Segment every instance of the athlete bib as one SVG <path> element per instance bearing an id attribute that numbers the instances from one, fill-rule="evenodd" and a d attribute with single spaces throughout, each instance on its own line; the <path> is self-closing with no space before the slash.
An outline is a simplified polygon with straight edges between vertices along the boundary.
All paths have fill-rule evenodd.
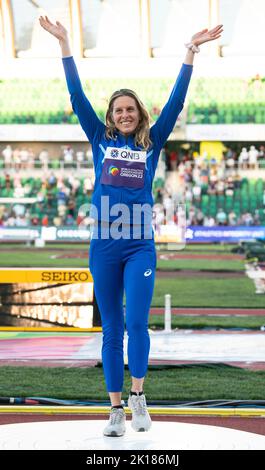
<path id="1" fill-rule="evenodd" d="M 144 181 L 146 157 L 146 151 L 141 151 L 122 148 L 107 147 L 104 160 L 100 182 L 104 184 L 134 188 L 142 188 L 144 185 Z"/>

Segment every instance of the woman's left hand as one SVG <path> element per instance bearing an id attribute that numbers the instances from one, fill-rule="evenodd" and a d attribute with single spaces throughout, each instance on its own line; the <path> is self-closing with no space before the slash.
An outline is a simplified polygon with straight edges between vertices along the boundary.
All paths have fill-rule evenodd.
<path id="1" fill-rule="evenodd" d="M 203 30 L 199 32 L 192 36 L 191 41 L 195 46 L 198 46 L 206 42 L 218 39 L 223 31 L 223 25 L 219 25 L 214 28 L 210 30 L 206 29 Z"/>

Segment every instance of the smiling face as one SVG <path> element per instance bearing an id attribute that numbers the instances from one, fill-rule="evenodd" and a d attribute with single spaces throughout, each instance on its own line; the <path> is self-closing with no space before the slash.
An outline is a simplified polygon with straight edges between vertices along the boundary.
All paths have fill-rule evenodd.
<path id="1" fill-rule="evenodd" d="M 116 129 L 120 131 L 120 133 L 126 136 L 132 134 L 138 126 L 140 119 L 140 114 L 136 102 L 132 97 L 123 95 L 119 97 L 114 100 L 112 114 L 113 121 L 115 125 Z"/>

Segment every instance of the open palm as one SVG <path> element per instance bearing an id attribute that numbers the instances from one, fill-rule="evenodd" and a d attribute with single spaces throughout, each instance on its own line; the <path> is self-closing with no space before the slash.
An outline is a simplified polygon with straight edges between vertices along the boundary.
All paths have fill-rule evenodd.
<path id="1" fill-rule="evenodd" d="M 39 22 L 42 27 L 43 28 L 58 39 L 59 40 L 64 40 L 68 37 L 68 33 L 65 27 L 58 21 L 56 21 L 56 25 L 52 23 L 47 16 L 44 17 L 42 16 L 39 17 Z"/>
<path id="2" fill-rule="evenodd" d="M 210 30 L 206 29 L 203 30 L 199 32 L 192 36 L 191 41 L 195 46 L 198 46 L 206 42 L 218 39 L 223 31 L 223 25 L 219 25 L 214 28 Z"/>

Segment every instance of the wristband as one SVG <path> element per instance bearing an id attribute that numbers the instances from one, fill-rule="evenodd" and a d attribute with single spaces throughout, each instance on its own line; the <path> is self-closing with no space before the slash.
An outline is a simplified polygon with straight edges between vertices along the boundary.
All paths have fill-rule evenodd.
<path id="1" fill-rule="evenodd" d="M 186 43 L 185 46 L 186 47 L 192 51 L 193 53 L 197 53 L 200 52 L 200 48 L 192 43 L 191 41 L 190 43 Z"/>

